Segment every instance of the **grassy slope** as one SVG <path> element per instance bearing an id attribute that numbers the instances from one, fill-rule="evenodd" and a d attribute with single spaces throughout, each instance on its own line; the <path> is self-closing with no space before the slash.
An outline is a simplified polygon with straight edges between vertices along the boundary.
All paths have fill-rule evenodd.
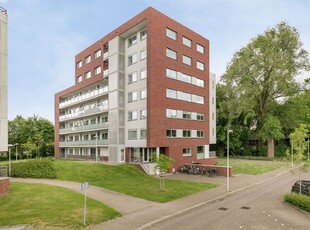
<path id="1" fill-rule="evenodd" d="M 286 166 L 287 164 L 286 162 L 276 161 L 266 161 L 254 160 L 234 159 L 230 159 L 230 164 L 233 168 L 233 173 L 236 174 L 245 174 L 256 175 L 264 173 L 270 171 L 274 170 L 283 166 Z M 226 158 L 219 158 L 218 161 L 218 165 L 226 166 Z"/>
<path id="2" fill-rule="evenodd" d="M 165 190 L 159 190 L 159 179 L 145 175 L 142 171 L 138 169 L 133 165 L 119 165 L 115 166 L 91 163 L 57 160 L 55 163 L 57 174 L 57 178 L 63 180 L 82 182 L 86 181 L 93 185 L 109 189 L 148 200 L 162 203 L 177 199 L 195 193 L 212 188 L 217 186 L 213 184 L 191 182 L 185 181 L 169 180 L 165 180 Z"/>
<path id="3" fill-rule="evenodd" d="M 0 226 L 4 226 L 20 224 L 30 224 L 41 227 L 45 226 L 64 227 L 74 229 L 83 227 L 83 214 L 84 196 L 81 194 L 70 191 L 70 190 L 53 186 L 37 184 L 19 183 L 11 183 L 11 188 L 9 193 L 3 197 L 0 198 Z M 97 201 L 87 198 L 87 212 L 86 225 L 98 224 L 111 219 L 121 215 L 118 212 Z"/>

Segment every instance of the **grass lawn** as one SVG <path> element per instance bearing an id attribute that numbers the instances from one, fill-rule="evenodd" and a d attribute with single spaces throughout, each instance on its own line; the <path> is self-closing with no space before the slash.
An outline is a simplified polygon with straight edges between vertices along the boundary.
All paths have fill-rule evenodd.
<path id="1" fill-rule="evenodd" d="M 21 224 L 30 224 L 39 227 L 49 226 L 60 227 L 75 229 L 84 227 L 83 222 L 83 214 L 84 196 L 81 194 L 70 191 L 70 190 L 53 186 L 37 184 L 19 183 L 11 183 L 10 188 L 10 192 L 6 195 L 0 198 L 0 226 L 5 226 Z M 121 214 L 109 207 L 97 201 L 87 198 L 87 208 L 86 225 L 98 224 L 116 217 L 121 216 Z"/>
<path id="2" fill-rule="evenodd" d="M 212 184 L 183 181 L 173 180 L 165 180 L 165 190 L 159 190 L 159 179 L 151 176 L 147 176 L 140 170 L 136 166 L 127 164 L 114 166 L 84 162 L 59 160 L 55 160 L 55 165 L 58 179 L 71 181 L 82 182 L 86 181 L 93 185 L 116 191 L 122 193 L 152 201 L 163 203 L 184 197 L 208 189 L 216 187 L 218 185 Z"/>
<path id="3" fill-rule="evenodd" d="M 231 159 L 230 160 L 230 164 L 233 168 L 233 173 L 236 174 L 245 174 L 256 175 L 271 171 L 281 167 L 289 165 L 288 164 L 288 163 L 284 161 L 273 161 L 255 160 L 237 159 L 233 158 Z M 218 158 L 218 165 L 225 166 L 226 166 L 226 158 Z"/>

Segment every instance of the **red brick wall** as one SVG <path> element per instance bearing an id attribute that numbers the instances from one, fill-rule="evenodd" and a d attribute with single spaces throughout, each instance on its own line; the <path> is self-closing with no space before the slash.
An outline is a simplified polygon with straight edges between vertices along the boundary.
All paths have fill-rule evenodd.
<path id="1" fill-rule="evenodd" d="M 10 178 L 0 178 L 0 196 L 2 196 L 6 194 L 9 191 L 10 187 Z"/>

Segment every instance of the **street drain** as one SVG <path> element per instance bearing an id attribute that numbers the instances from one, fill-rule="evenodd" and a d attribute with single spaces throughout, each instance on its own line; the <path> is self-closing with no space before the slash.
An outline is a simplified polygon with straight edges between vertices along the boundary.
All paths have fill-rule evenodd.
<path id="1" fill-rule="evenodd" d="M 251 208 L 249 207 L 244 206 L 242 207 L 240 208 L 242 209 L 249 210 Z"/>
<path id="2" fill-rule="evenodd" d="M 222 208 L 219 208 L 219 210 L 225 211 L 229 208 L 220 207 Z"/>

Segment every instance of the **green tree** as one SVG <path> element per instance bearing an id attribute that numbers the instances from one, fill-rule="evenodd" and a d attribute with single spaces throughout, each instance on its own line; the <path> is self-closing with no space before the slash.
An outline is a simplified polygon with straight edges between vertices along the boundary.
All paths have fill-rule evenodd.
<path id="1" fill-rule="evenodd" d="M 236 52 L 227 67 L 226 73 L 221 77 L 228 90 L 233 93 L 232 97 L 229 101 L 230 115 L 230 120 L 244 114 L 244 122 L 250 121 L 252 130 L 264 137 L 268 136 L 268 147 L 273 146 L 273 140 L 278 136 L 272 136 L 272 133 L 264 133 L 268 130 L 263 128 L 269 116 L 277 117 L 274 112 L 273 107 L 279 99 L 292 96 L 298 92 L 300 87 L 294 78 L 304 70 L 308 71 L 310 67 L 308 52 L 302 48 L 302 44 L 297 30 L 283 21 L 273 28 L 268 29 L 262 34 L 251 40 L 249 44 Z M 269 157 L 274 157 L 273 148 L 268 150 Z"/>
<path id="2" fill-rule="evenodd" d="M 164 189 L 164 174 L 168 172 L 169 168 L 170 169 L 174 162 L 174 159 L 171 158 L 163 154 L 159 154 L 159 156 L 158 157 L 154 151 L 151 155 L 151 158 L 152 162 L 156 164 L 155 169 L 159 170 L 160 176 L 160 189 Z"/>

